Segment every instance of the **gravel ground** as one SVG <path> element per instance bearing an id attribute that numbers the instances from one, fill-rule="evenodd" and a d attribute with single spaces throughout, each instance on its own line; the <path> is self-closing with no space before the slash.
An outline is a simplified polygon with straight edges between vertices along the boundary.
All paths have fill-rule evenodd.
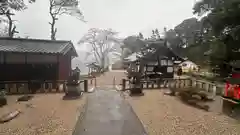
<path id="1" fill-rule="evenodd" d="M 163 94 L 160 90 L 144 90 L 145 96 L 139 97 L 126 97 L 126 98 L 132 106 L 138 116 L 143 123 L 150 135 L 240 135 L 240 126 L 238 122 L 224 115 L 222 115 L 216 112 L 207 112 L 182 103 L 175 97 L 168 96 Z"/>
<path id="2" fill-rule="evenodd" d="M 210 108 L 211 112 L 207 112 L 193 107 L 188 105 L 184 104 L 175 97 L 164 95 L 162 91 L 158 90 L 144 90 L 145 96 L 139 97 L 129 97 L 127 93 L 123 93 L 126 99 L 132 106 L 134 110 L 144 125 L 146 129 L 149 133 L 149 135 L 240 135 L 240 126 L 238 122 L 226 116 L 219 113 L 221 109 L 220 108 L 221 103 L 213 103 Z M 101 76 L 97 78 L 97 85 L 101 87 L 104 86 L 113 84 L 113 78 L 116 77 L 116 84 L 120 84 L 122 78 L 126 76 L 123 72 L 117 71 L 111 71 L 113 72 L 108 72 Z"/>
<path id="3" fill-rule="evenodd" d="M 0 125 L 0 134 L 3 135 L 71 135 L 73 130 L 74 130 L 75 124 L 80 113 L 80 108 L 85 102 L 85 96 L 79 99 L 75 100 L 62 100 L 63 94 L 39 94 L 35 95 L 33 99 L 27 102 L 17 103 L 15 102 L 18 96 L 8 96 L 9 105 L 0 108 L 0 116 L 9 112 L 16 110 L 20 110 L 22 113 L 16 118 L 9 122 Z M 32 107 L 26 107 L 30 105 Z"/>

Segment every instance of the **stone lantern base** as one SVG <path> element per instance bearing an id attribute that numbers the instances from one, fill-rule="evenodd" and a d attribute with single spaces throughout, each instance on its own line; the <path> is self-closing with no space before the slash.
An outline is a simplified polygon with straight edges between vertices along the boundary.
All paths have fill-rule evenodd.
<path id="1" fill-rule="evenodd" d="M 65 96 L 63 97 L 68 98 L 76 98 L 80 97 L 83 93 L 83 91 L 80 85 L 80 82 L 69 82 L 66 84 L 67 88 L 65 94 Z"/>
<path id="2" fill-rule="evenodd" d="M 137 95 L 140 96 L 144 95 L 143 91 L 142 90 L 141 84 L 131 84 L 130 95 L 131 96 Z"/>

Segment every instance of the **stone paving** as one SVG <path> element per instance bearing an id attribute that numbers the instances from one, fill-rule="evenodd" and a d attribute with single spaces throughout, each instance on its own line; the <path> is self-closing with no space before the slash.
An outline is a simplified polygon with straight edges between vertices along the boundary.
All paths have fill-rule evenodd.
<path id="1" fill-rule="evenodd" d="M 146 132 L 142 124 L 129 104 L 129 103 L 124 100 L 120 95 L 120 93 L 114 90 L 96 90 L 95 92 L 88 95 L 88 99 L 87 99 L 85 115 L 82 120 L 82 121 L 77 123 L 75 133 L 72 135 L 146 135 Z"/>

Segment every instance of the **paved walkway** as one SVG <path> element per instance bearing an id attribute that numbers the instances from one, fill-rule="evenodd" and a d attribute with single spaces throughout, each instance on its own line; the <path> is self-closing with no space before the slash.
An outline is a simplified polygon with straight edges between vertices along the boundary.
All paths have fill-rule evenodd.
<path id="1" fill-rule="evenodd" d="M 123 99 L 118 92 L 113 90 L 109 91 L 103 90 L 98 90 L 94 93 L 90 94 L 87 100 L 87 103 L 85 115 L 81 122 L 80 121 L 78 125 L 76 125 L 77 132 L 74 133 L 74 135 L 146 135 L 146 133 L 140 121 L 131 107 L 128 103 L 128 102 Z"/>

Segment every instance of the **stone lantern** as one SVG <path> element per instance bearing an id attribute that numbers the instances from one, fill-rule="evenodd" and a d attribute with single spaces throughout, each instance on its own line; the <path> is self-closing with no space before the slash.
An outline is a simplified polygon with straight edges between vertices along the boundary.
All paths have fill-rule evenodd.
<path id="1" fill-rule="evenodd" d="M 83 93 L 83 91 L 80 84 L 81 80 L 80 82 L 80 70 L 77 66 L 73 71 L 72 69 L 71 75 L 70 75 L 66 85 L 67 87 L 65 94 L 65 97 L 69 97 L 72 98 L 76 97 L 76 98 L 81 96 Z"/>

